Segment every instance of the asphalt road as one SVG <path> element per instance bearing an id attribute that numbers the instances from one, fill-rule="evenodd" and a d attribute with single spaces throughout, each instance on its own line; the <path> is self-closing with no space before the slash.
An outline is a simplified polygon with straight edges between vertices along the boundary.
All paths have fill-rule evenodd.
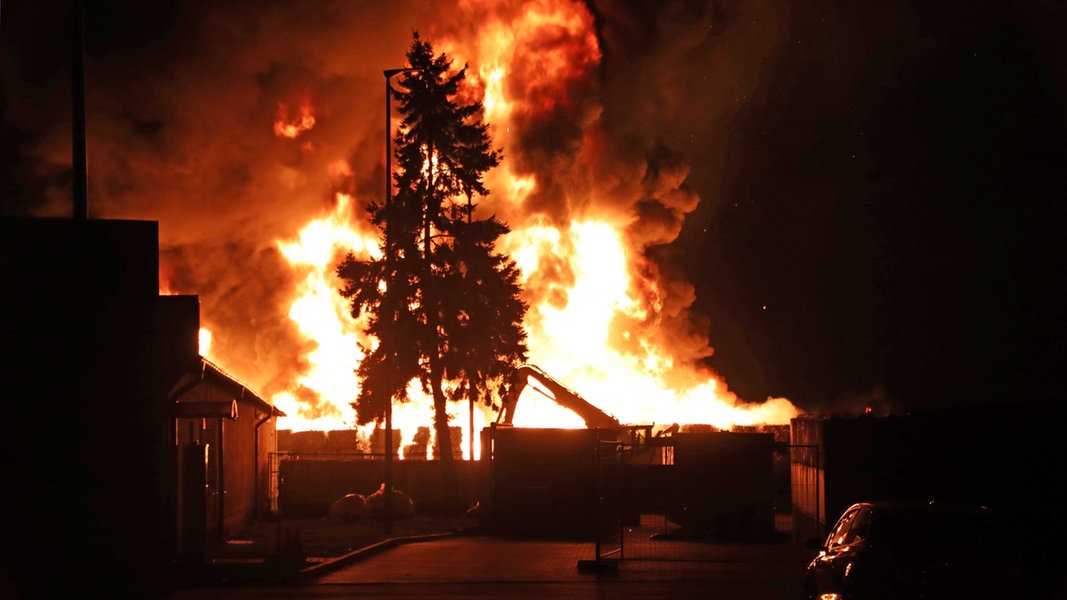
<path id="1" fill-rule="evenodd" d="M 744 598 L 752 600 L 786 600 L 800 598 L 804 568 L 811 552 L 786 542 L 774 544 L 733 544 L 677 541 L 627 543 L 617 573 L 595 574 L 579 572 L 578 561 L 593 558 L 594 550 L 592 543 L 516 540 L 482 537 L 456 537 L 400 545 L 370 557 L 338 566 L 303 585 L 220 587 L 182 590 L 171 596 L 172 600 L 277 598 L 298 599 L 371 598 L 632 598 Z"/>

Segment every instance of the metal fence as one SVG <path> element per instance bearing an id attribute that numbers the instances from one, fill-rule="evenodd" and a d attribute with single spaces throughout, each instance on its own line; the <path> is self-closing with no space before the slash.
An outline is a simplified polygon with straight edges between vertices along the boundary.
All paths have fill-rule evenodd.
<path id="1" fill-rule="evenodd" d="M 825 479 L 822 455 L 819 445 L 790 445 L 790 464 L 793 528 L 793 537 L 796 542 L 802 543 L 811 538 L 819 538 L 825 535 L 825 522 L 826 518 L 824 505 L 825 489 Z"/>
<path id="2" fill-rule="evenodd" d="M 788 481 L 789 445 L 775 443 L 769 438 L 717 432 L 708 435 L 651 437 L 649 431 L 636 430 L 618 439 L 598 440 L 598 528 L 591 559 L 579 563 L 580 570 L 616 570 L 620 561 L 697 561 L 718 559 L 715 541 L 769 543 L 789 542 L 792 521 Z M 780 485 L 776 470 L 782 469 L 786 483 Z"/>

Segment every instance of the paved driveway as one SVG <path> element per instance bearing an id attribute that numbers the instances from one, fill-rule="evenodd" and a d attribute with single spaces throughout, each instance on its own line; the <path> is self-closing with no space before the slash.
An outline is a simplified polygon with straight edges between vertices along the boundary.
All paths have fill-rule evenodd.
<path id="1" fill-rule="evenodd" d="M 594 558 L 592 543 L 516 540 L 483 537 L 452 537 L 423 542 L 401 544 L 373 556 L 338 567 L 303 586 L 245 587 L 186 590 L 172 597 L 176 600 L 227 598 L 514 598 L 739 598 L 754 600 L 786 600 L 800 598 L 801 582 L 809 551 L 787 544 L 727 544 L 675 541 L 628 544 L 617 574 L 580 574 L 577 561 Z"/>

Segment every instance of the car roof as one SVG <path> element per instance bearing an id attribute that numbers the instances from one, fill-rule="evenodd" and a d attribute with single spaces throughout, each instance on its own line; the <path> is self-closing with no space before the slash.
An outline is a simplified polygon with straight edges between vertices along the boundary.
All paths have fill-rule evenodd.
<path id="1" fill-rule="evenodd" d="M 967 503 L 925 499 L 900 499 L 896 500 L 883 500 L 858 502 L 850 506 L 848 510 L 858 507 L 868 507 L 874 512 L 883 512 L 896 513 L 905 512 L 914 513 L 918 512 L 934 514 L 987 515 L 995 514 L 993 510 L 981 505 Z"/>

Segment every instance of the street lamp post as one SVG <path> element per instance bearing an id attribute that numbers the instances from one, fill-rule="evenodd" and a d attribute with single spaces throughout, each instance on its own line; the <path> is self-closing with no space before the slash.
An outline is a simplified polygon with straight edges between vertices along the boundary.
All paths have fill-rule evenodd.
<path id="1" fill-rule="evenodd" d="M 392 397 L 387 402 L 385 417 L 385 431 L 384 442 L 385 446 L 384 467 L 384 535 L 392 535 L 393 529 L 393 456 Z M 391 114 L 391 89 L 390 81 L 393 76 L 407 72 L 421 72 L 426 69 L 414 68 L 384 69 L 385 87 L 385 159 L 386 163 L 385 174 L 385 206 L 390 206 L 392 198 Z M 390 229 L 388 219 L 386 220 L 385 259 L 391 262 L 392 258 L 392 242 L 389 235 Z"/>

